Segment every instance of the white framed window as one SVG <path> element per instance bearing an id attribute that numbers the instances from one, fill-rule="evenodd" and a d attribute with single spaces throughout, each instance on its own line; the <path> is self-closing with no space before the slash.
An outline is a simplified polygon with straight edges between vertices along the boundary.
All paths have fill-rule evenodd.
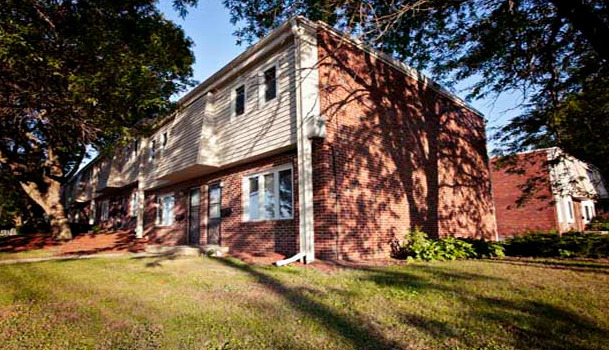
<path id="1" fill-rule="evenodd" d="M 260 105 L 263 106 L 268 103 L 276 99 L 279 93 L 279 63 L 280 62 L 276 61 L 268 65 L 264 66 L 259 74 L 259 95 Z"/>
<path id="2" fill-rule="evenodd" d="M 566 205 L 567 223 L 573 223 L 575 222 L 574 211 L 573 202 L 571 198 L 569 196 L 567 199 L 566 197 L 565 203 Z"/>
<path id="3" fill-rule="evenodd" d="M 244 221 L 279 220 L 293 219 L 293 171 L 291 163 L 283 166 L 276 167 L 263 172 L 248 175 L 243 177 L 243 191 Z"/>
<path id="4" fill-rule="evenodd" d="M 137 191 L 135 191 L 131 194 L 130 203 L 130 209 L 129 213 L 131 217 L 137 217 L 138 213 L 139 201 L 139 196 Z"/>
<path id="5" fill-rule="evenodd" d="M 583 201 L 581 202 L 582 210 L 582 214 L 584 223 L 587 224 L 594 218 L 595 214 L 595 209 L 594 202 L 592 201 Z"/>
<path id="6" fill-rule="evenodd" d="M 173 193 L 168 194 L 160 195 L 157 200 L 156 221 L 156 226 L 169 226 L 173 225 L 174 221 L 174 211 L 175 201 Z"/>
<path id="7" fill-rule="evenodd" d="M 168 132 L 164 132 L 161 137 L 161 150 L 163 153 L 166 149 L 168 144 L 169 137 L 168 139 Z"/>
<path id="8" fill-rule="evenodd" d="M 232 105 L 232 112 L 231 114 L 233 117 L 242 115 L 246 112 L 247 104 L 247 92 L 245 84 L 241 84 L 234 88 L 231 95 Z"/>
<path id="9" fill-rule="evenodd" d="M 152 140 L 151 143 L 149 150 L 149 157 L 150 161 L 154 161 L 156 154 L 156 140 Z"/>
<path id="10" fill-rule="evenodd" d="M 139 151 L 139 141 L 140 140 L 136 139 L 133 142 L 133 149 L 132 156 L 134 160 L 137 156 Z"/>
<path id="11" fill-rule="evenodd" d="M 108 200 L 104 200 L 101 204 L 101 213 L 100 220 L 103 221 L 107 221 L 109 218 L 109 202 Z"/>

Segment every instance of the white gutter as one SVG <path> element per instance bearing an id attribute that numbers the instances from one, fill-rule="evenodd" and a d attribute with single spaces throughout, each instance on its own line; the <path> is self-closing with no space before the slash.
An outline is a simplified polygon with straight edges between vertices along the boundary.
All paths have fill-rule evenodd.
<path id="1" fill-rule="evenodd" d="M 301 18 L 294 18 L 291 22 L 295 41 L 296 107 L 297 141 L 298 177 L 299 209 L 299 252 L 293 257 L 275 262 L 275 266 L 283 266 L 298 260 L 307 264 L 315 261 L 314 234 L 313 189 L 312 144 L 311 137 L 318 137 L 323 136 L 315 133 L 315 126 L 320 120 L 319 89 L 319 79 L 317 67 L 318 60 L 317 49 L 317 35 L 316 28 L 302 24 Z"/>

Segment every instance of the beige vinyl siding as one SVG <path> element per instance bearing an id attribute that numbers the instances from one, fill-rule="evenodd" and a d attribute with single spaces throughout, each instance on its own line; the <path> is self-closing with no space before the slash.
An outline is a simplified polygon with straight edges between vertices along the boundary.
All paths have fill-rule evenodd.
<path id="1" fill-rule="evenodd" d="M 123 187 L 135 183 L 138 177 L 139 157 L 133 157 L 132 152 L 132 145 L 128 146 L 117 150 L 111 162 L 110 171 L 107 184 L 108 187 Z"/>
<path id="2" fill-rule="evenodd" d="M 99 169 L 97 173 L 97 186 L 96 190 L 99 191 L 104 189 L 108 186 L 108 182 L 110 174 L 111 168 L 111 163 L 108 159 L 104 158 L 99 164 Z"/>
<path id="3" fill-rule="evenodd" d="M 184 169 L 197 164 L 199 147 L 204 120 L 210 116 L 205 116 L 205 101 L 204 97 L 200 97 L 187 107 L 177 113 L 176 117 L 158 130 L 149 140 L 145 155 L 147 166 L 145 167 L 147 179 L 155 179 L 161 177 L 173 172 L 177 172 Z M 152 140 L 156 140 L 156 157 L 151 164 L 149 157 L 149 151 Z M 168 136 L 168 141 L 165 149 L 162 149 L 163 135 L 165 132 Z"/>
<path id="4" fill-rule="evenodd" d="M 211 91 L 205 91 L 180 110 L 141 145 L 137 161 L 124 164 L 107 164 L 99 174 L 99 189 L 109 186 L 122 187 L 138 181 L 139 162 L 143 162 L 141 168 L 145 187 L 150 188 L 162 185 L 169 175 L 180 173 L 185 176 L 213 170 L 296 145 L 296 100 L 295 48 L 292 40 L 285 43 L 269 54 L 250 64 Z M 277 62 L 277 97 L 272 101 L 264 102 L 259 91 L 262 86 L 262 72 Z M 243 83 L 246 87 L 246 104 L 245 113 L 239 116 L 233 115 L 233 90 Z M 153 139 L 156 140 L 155 160 L 150 161 L 150 151 Z M 168 143 L 163 151 L 162 145 L 164 132 L 168 134 Z M 113 160 L 120 163 L 120 157 L 118 153 Z"/>
<path id="5" fill-rule="evenodd" d="M 219 90 L 215 100 L 215 109 L 216 113 L 215 126 L 219 147 L 218 157 L 221 164 L 226 165 L 296 143 L 295 113 L 296 103 L 295 97 L 294 46 L 290 44 L 254 66 Z M 274 62 L 278 62 L 277 78 L 278 82 L 278 93 L 275 99 L 265 104 L 258 90 L 262 88 L 260 76 L 261 72 L 271 66 Z M 242 80 L 246 85 L 247 102 L 245 114 L 233 117 L 232 90 L 238 86 Z"/>

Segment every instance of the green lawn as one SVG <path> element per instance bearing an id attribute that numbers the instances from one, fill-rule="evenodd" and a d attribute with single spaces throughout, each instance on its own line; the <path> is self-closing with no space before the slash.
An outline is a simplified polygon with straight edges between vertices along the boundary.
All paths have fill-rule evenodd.
<path id="1" fill-rule="evenodd" d="M 40 258 L 44 258 L 51 257 L 57 254 L 57 251 L 52 249 L 38 249 L 36 250 L 29 250 L 18 252 L 0 252 L 0 261 L 8 260 L 21 259 Z"/>
<path id="2" fill-rule="evenodd" d="M 558 261 L 548 264 L 511 261 L 467 261 L 412 264 L 380 268 L 347 269 L 325 272 L 310 268 L 296 267 L 277 268 L 246 265 L 237 260 L 194 257 L 174 259 L 137 259 L 121 258 L 0 265 L 0 349 L 76 349 L 87 348 L 110 349 L 362 349 L 370 348 L 455 349 L 609 349 L 609 265 L 568 265 Z"/>

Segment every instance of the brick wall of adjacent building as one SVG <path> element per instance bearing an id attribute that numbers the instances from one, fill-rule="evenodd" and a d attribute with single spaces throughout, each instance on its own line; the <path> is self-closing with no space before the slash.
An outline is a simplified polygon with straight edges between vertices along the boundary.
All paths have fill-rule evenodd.
<path id="1" fill-rule="evenodd" d="M 176 245 L 187 244 L 188 203 L 190 189 L 197 187 L 201 190 L 201 234 L 200 241 L 203 246 L 207 241 L 207 229 L 206 225 L 208 192 L 208 185 L 217 182 L 222 182 L 222 206 L 223 216 L 221 224 L 221 245 L 227 247 L 234 252 L 246 252 L 256 254 L 271 253 L 275 252 L 287 255 L 296 254 L 298 247 L 298 179 L 297 172 L 296 151 L 292 150 L 284 153 L 241 165 L 199 178 L 165 187 L 146 193 L 145 237 L 153 244 Z M 289 220 L 268 220 L 249 222 L 243 220 L 242 178 L 245 176 L 285 164 L 293 164 L 293 198 L 294 218 Z M 171 227 L 160 227 L 155 225 L 156 211 L 156 197 L 168 193 L 173 193 L 175 200 L 174 212 L 177 218 L 183 218 L 183 220 L 176 220 Z"/>
<path id="2" fill-rule="evenodd" d="M 558 228 L 555 203 L 551 190 L 551 183 L 546 150 L 521 154 L 502 159 L 498 158 L 493 159 L 491 163 L 493 188 L 493 193 L 497 215 L 498 234 L 503 238 L 527 232 L 552 230 Z"/>
<path id="3" fill-rule="evenodd" d="M 318 257 L 336 259 L 354 259 L 387 256 L 393 239 L 402 238 L 407 231 L 418 226 L 432 237 L 453 235 L 458 236 L 495 238 L 495 228 L 483 118 L 384 62 L 321 30 L 318 35 L 318 43 L 321 109 L 326 119 L 327 137 L 323 140 L 316 140 L 313 145 L 315 232 L 315 244 Z"/>

